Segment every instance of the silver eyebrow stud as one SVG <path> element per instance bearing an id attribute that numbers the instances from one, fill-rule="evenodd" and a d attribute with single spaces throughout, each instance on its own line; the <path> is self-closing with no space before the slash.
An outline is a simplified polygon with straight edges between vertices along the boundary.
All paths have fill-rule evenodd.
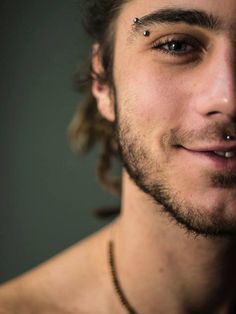
<path id="1" fill-rule="evenodd" d="M 133 22 L 135 25 L 140 24 L 141 24 L 141 22 L 139 18 L 137 17 L 135 17 L 133 21 Z"/>
<path id="2" fill-rule="evenodd" d="M 145 30 L 143 34 L 145 37 L 149 37 L 150 35 L 150 31 L 146 30 L 146 32 Z"/>
<path id="3" fill-rule="evenodd" d="M 136 16 L 133 20 L 133 25 L 143 24 L 142 23 L 142 21 L 137 17 Z M 145 30 L 143 33 L 144 38 L 145 37 L 149 37 L 150 35 L 150 31 L 149 30 Z"/>

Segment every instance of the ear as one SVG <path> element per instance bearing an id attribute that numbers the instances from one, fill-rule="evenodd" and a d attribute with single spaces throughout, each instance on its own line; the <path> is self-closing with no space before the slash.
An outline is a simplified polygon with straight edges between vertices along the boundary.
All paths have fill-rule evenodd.
<path id="1" fill-rule="evenodd" d="M 97 77 L 98 75 L 103 73 L 103 68 L 101 60 L 100 50 L 98 44 L 93 45 L 92 67 L 93 71 L 92 93 L 95 98 L 96 98 L 97 102 L 97 107 L 101 115 L 109 121 L 114 122 L 115 118 L 114 97 L 111 89 L 107 84 L 100 82 L 99 81 Z"/>

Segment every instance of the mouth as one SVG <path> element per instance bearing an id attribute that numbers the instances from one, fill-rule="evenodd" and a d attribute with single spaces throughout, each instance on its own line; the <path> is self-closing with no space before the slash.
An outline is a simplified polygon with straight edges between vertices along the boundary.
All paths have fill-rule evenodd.
<path id="1" fill-rule="evenodd" d="M 194 162 L 200 162 L 201 166 L 205 166 L 208 168 L 221 171 L 228 171 L 226 172 L 236 171 L 236 147 L 219 147 L 219 146 L 200 148 L 202 147 L 194 148 L 188 148 L 181 146 L 180 148 L 187 152 L 189 157 Z"/>
<path id="2" fill-rule="evenodd" d="M 232 158 L 236 157 L 236 150 L 232 150 L 230 151 L 213 151 L 213 153 L 217 156 L 228 159 L 231 158 Z"/>

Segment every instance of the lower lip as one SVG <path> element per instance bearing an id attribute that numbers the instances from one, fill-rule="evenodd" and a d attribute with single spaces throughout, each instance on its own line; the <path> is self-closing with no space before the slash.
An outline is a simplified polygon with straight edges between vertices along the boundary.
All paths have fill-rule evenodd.
<path id="1" fill-rule="evenodd" d="M 192 157 L 197 158 L 202 162 L 208 163 L 207 164 L 207 166 L 211 168 L 214 168 L 215 170 L 231 172 L 235 172 L 236 170 L 236 156 L 231 158 L 227 158 L 218 156 L 216 155 L 212 152 L 207 152 L 201 151 L 203 152 L 193 151 L 189 150 L 182 147 L 183 150 L 189 154 L 193 155 L 192 156 Z"/>

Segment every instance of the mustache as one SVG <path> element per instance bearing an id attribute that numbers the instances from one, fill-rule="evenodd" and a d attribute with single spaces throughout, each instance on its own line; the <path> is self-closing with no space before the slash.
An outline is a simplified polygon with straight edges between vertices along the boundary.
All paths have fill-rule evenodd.
<path id="1" fill-rule="evenodd" d="M 236 140 L 236 123 L 224 123 L 214 122 L 200 129 L 196 130 L 197 129 L 188 130 L 181 128 L 174 128 L 169 131 L 168 135 L 166 134 L 163 138 L 163 142 L 173 146 L 183 145 L 191 143 L 200 142 L 219 142 L 226 141 L 228 136 L 230 136 L 230 140 Z"/>

